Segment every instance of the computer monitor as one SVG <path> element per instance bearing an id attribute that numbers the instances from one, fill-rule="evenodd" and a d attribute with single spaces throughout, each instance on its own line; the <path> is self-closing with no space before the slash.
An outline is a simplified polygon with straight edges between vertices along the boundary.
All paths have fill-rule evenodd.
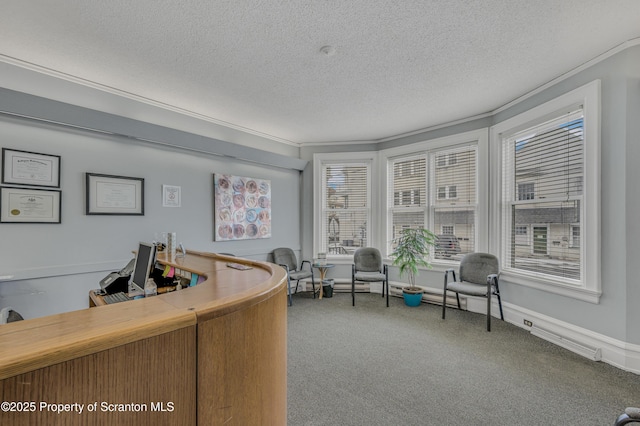
<path id="1" fill-rule="evenodd" d="M 151 269 L 154 265 L 156 252 L 156 245 L 149 243 L 140 242 L 136 256 L 136 260 L 129 288 L 129 293 L 144 293 L 145 284 L 150 275 Z"/>

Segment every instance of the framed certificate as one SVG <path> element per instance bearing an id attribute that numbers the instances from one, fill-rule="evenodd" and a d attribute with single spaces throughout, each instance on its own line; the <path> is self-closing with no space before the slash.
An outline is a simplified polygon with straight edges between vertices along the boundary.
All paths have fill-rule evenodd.
<path id="1" fill-rule="evenodd" d="M 0 223 L 61 223 L 61 191 L 57 190 L 35 189 L 31 189 L 7 187 L 0 187 Z"/>
<path id="2" fill-rule="evenodd" d="M 140 178 L 108 175 L 90 173 L 86 173 L 86 215 L 144 215 L 144 179 Z"/>
<path id="3" fill-rule="evenodd" d="M 162 185 L 162 193 L 163 207 L 181 207 L 181 186 L 166 185 Z"/>
<path id="4" fill-rule="evenodd" d="M 13 184 L 37 186 L 51 187 L 60 188 L 60 156 L 36 153 L 3 148 L 2 151 L 2 162 L 3 168 L 2 179 L 2 183 L 7 184 Z"/>

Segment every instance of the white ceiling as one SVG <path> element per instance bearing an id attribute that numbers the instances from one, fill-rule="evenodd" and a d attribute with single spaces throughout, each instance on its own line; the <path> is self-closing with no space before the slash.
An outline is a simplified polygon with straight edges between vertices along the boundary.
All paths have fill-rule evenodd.
<path id="1" fill-rule="evenodd" d="M 115 90 L 194 113 L 216 123 L 243 128 L 275 140 L 295 144 L 346 141 L 377 141 L 490 112 L 629 40 L 640 37 L 640 0 L 298 0 L 0 0 L 0 56 L 69 75 Z M 335 54 L 327 55 L 320 50 L 325 45 L 333 46 Z"/>

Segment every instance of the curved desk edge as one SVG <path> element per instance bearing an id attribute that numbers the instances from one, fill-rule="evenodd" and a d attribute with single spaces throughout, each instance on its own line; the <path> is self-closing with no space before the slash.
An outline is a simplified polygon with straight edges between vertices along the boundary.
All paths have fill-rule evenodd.
<path id="1" fill-rule="evenodd" d="M 286 287 L 286 275 L 282 269 L 270 263 L 199 252 L 187 252 L 187 256 L 172 262 L 159 258 L 158 262 L 194 271 L 208 278 L 197 286 L 150 298 L 80 310 L 0 325 L 0 380 L 79 357 L 196 324 L 200 319 L 207 319 L 245 308 L 273 296 Z M 245 287 L 234 290 L 232 286 L 217 297 L 217 291 L 203 291 L 219 285 L 215 282 L 216 270 L 223 263 L 227 271 L 226 262 L 230 261 L 245 264 L 266 273 L 259 276 L 267 280 L 247 282 Z M 248 272 L 232 270 L 238 274 Z"/>

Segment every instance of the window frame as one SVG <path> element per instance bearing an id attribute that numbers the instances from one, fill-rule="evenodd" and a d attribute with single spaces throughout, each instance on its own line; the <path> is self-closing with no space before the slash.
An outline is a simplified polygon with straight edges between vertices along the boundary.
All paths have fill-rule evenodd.
<path id="1" fill-rule="evenodd" d="M 566 296 L 592 303 L 598 303 L 601 295 L 601 270 L 600 247 L 601 236 L 600 219 L 600 117 L 601 113 L 600 100 L 601 85 L 600 80 L 596 80 L 522 113 L 498 123 L 490 128 L 491 148 L 494 154 L 491 159 L 491 187 L 496 189 L 492 195 L 491 207 L 492 211 L 490 227 L 492 238 L 490 242 L 490 251 L 500 254 L 501 263 L 505 261 L 505 252 L 508 248 L 502 222 L 509 219 L 503 217 L 502 193 L 503 169 L 503 135 L 507 136 L 550 120 L 579 107 L 582 108 L 584 123 L 584 163 L 583 194 L 583 217 L 581 233 L 581 280 L 565 280 L 547 275 L 540 276 L 524 273 L 520 270 L 511 270 L 503 265 L 502 276 L 511 283 Z"/>
<path id="2" fill-rule="evenodd" d="M 381 218 L 380 223 L 380 235 L 383 239 L 381 246 L 385 260 L 390 261 L 387 241 L 391 240 L 392 226 L 392 219 L 391 210 L 387 204 L 388 193 L 393 190 L 389 185 L 390 162 L 399 158 L 423 155 L 427 157 L 427 189 L 425 211 L 427 228 L 433 230 L 437 234 L 440 230 L 434 230 L 430 191 L 436 191 L 436 198 L 438 188 L 434 188 L 432 183 L 429 157 L 438 151 L 448 149 L 453 149 L 472 145 L 476 147 L 476 188 L 477 194 L 475 236 L 475 251 L 488 252 L 489 194 L 488 184 L 489 180 L 489 138 L 488 127 L 449 136 L 427 140 L 400 147 L 386 149 L 379 151 L 379 176 L 378 187 L 381 188 L 379 213 Z M 454 260 L 438 259 L 432 258 L 430 261 L 434 271 L 443 271 L 460 262 Z M 445 154 L 446 165 L 438 165 L 438 155 L 433 162 L 433 168 L 449 167 L 449 154 Z"/>
<path id="3" fill-rule="evenodd" d="M 314 231 L 313 250 L 313 257 L 316 258 L 321 251 L 327 254 L 327 258 L 337 263 L 350 263 L 353 259 L 353 254 L 330 254 L 322 247 L 323 235 L 328 235 L 327 225 L 322 221 L 326 199 L 326 190 L 323 179 L 323 170 L 325 166 L 352 165 L 365 165 L 368 170 L 368 179 L 366 186 L 369 203 L 367 215 L 367 223 L 365 232 L 367 236 L 367 246 L 377 247 L 378 240 L 376 231 L 377 227 L 377 220 L 375 212 L 378 196 L 377 192 L 372 190 L 374 183 L 374 172 L 377 168 L 377 156 L 375 152 L 354 152 L 352 153 L 317 153 L 313 155 L 314 167 L 314 202 L 313 227 Z"/>

